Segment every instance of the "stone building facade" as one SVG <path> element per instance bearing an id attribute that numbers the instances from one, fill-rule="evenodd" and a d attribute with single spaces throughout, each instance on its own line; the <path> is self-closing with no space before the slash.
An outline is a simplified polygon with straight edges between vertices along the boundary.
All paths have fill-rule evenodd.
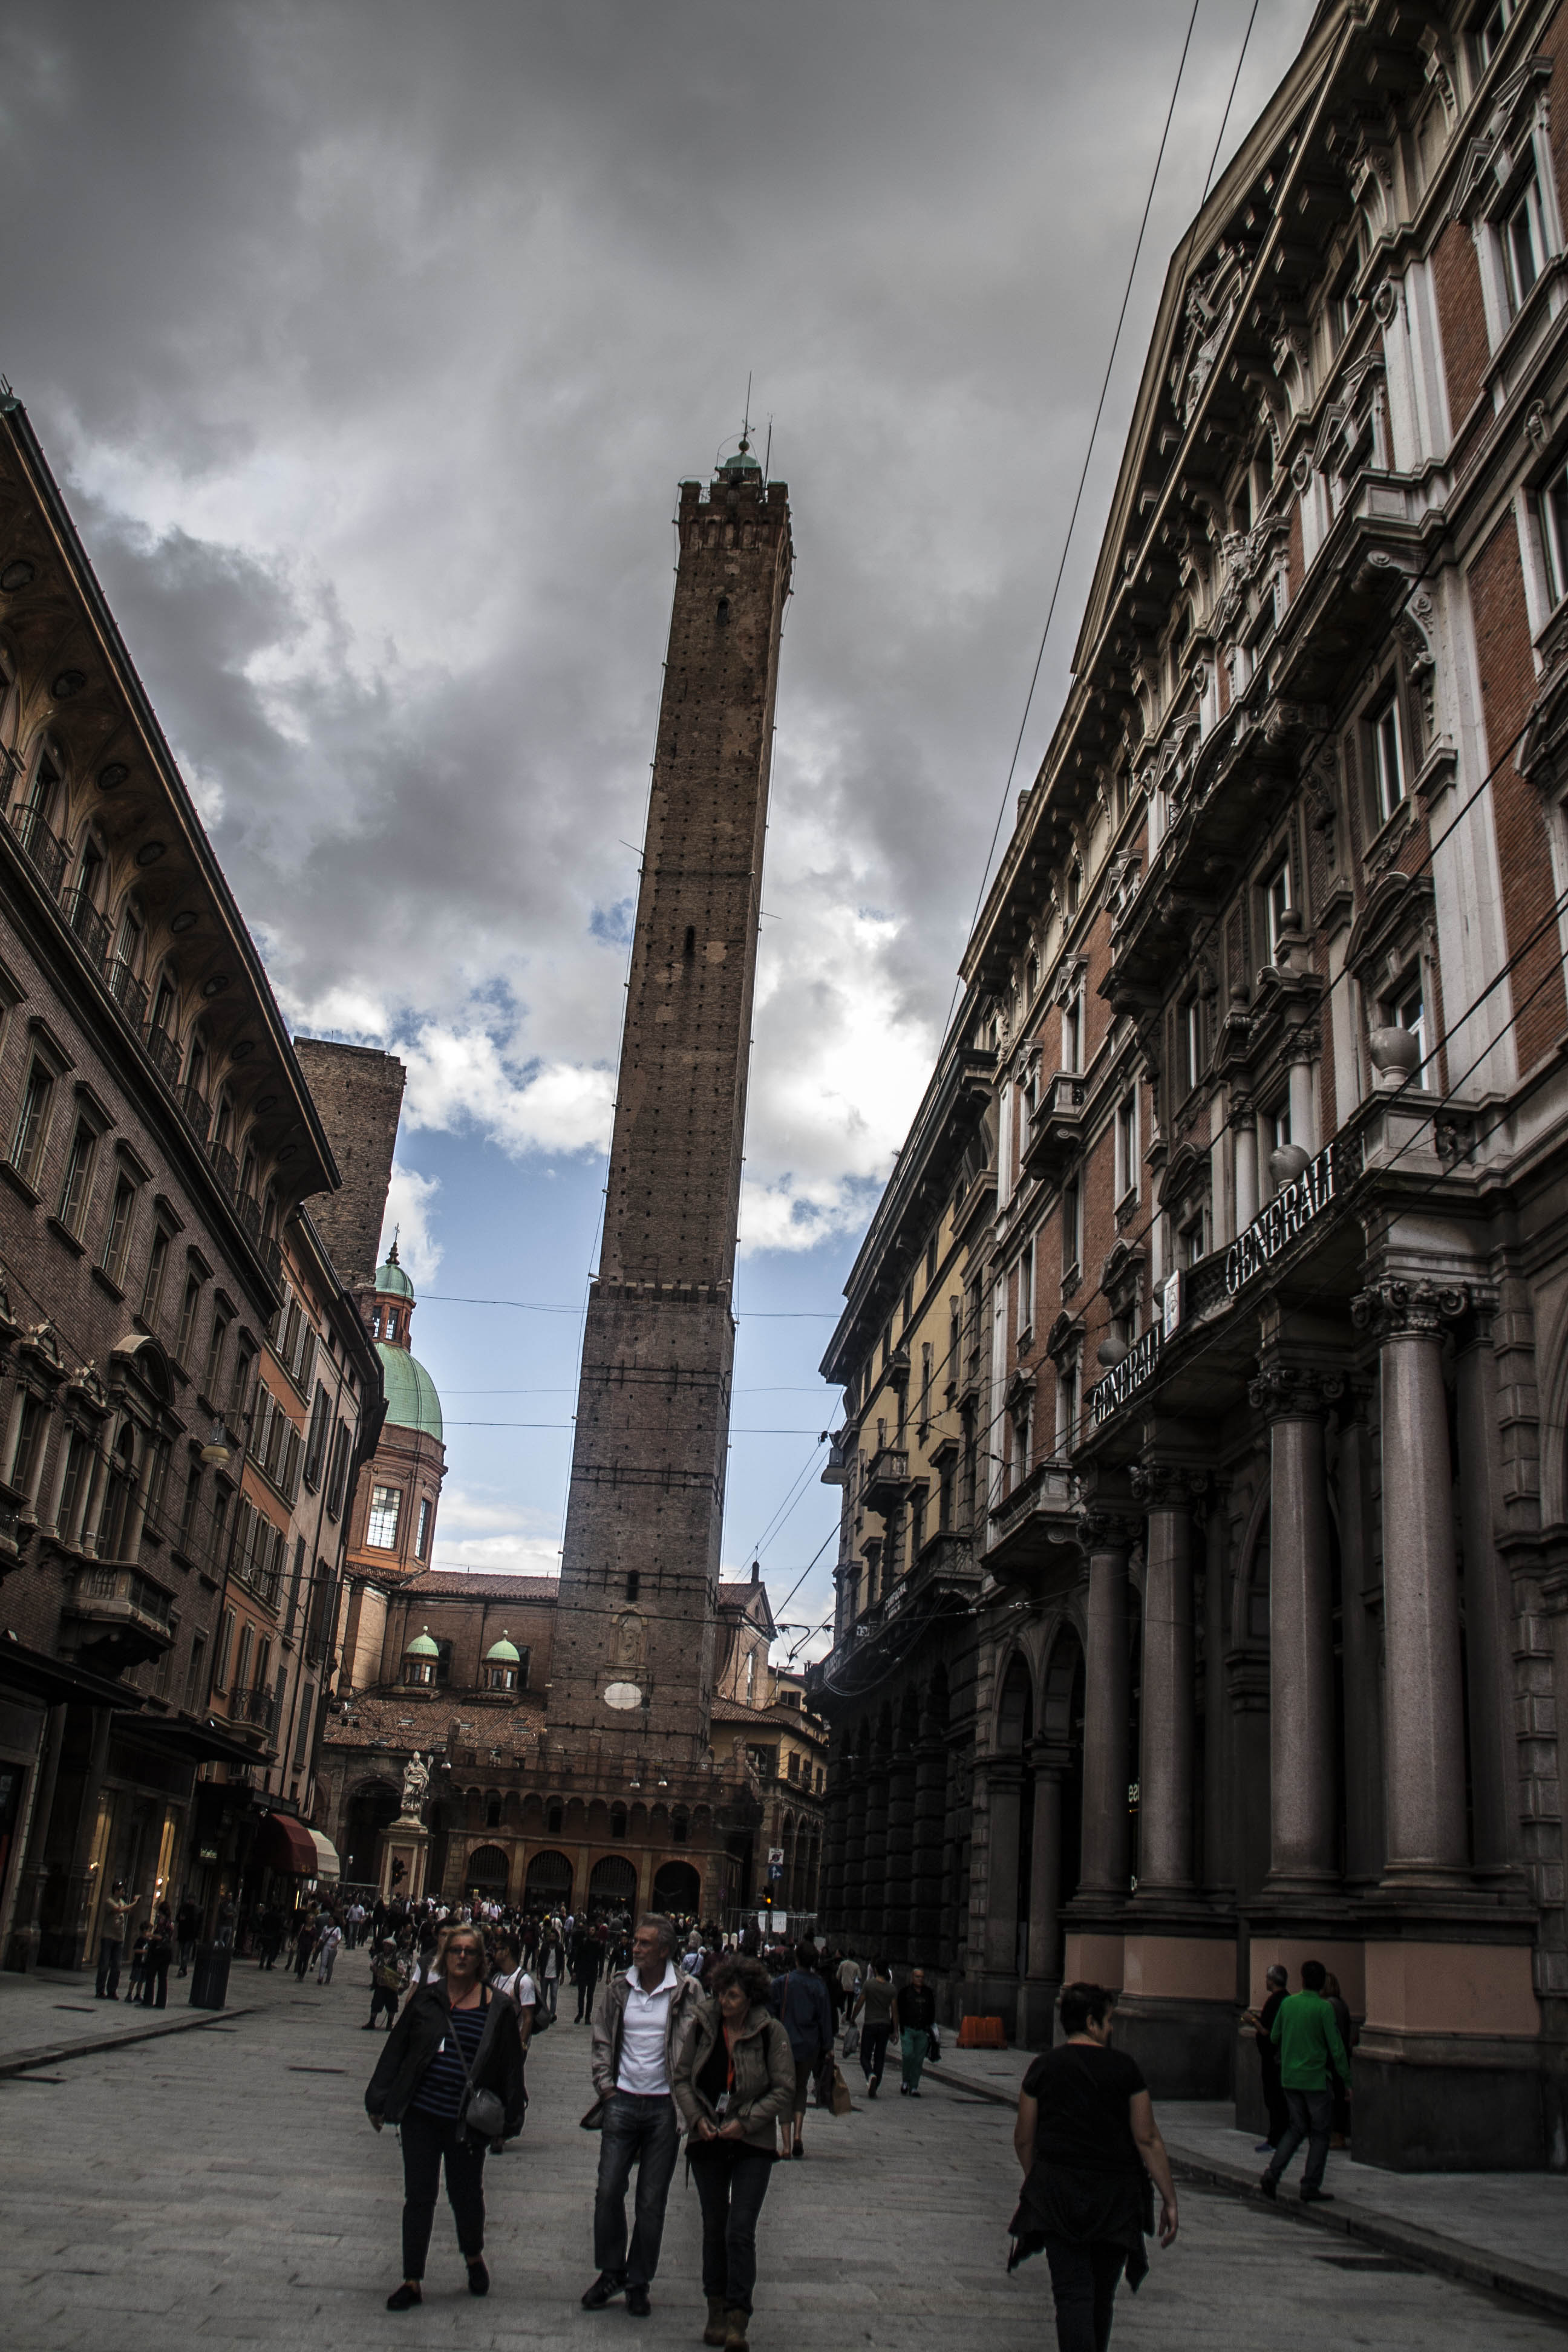
<path id="1" fill-rule="evenodd" d="M 1161 2093 L 1257 2095 L 1237 2017 L 1273 1959 L 1324 1958 L 1362 2024 L 1353 2100 L 1357 2157 L 1407 2168 L 1563 2164 L 1568 2000 L 1557 1723 L 1568 1673 L 1568 1005 L 1563 983 L 1568 593 L 1568 16 L 1556 5 L 1409 10 L 1383 0 L 1330 0 L 1170 268 L 1060 717 L 963 961 L 964 999 L 924 1112 L 984 1070 L 990 1096 L 968 1160 L 908 1151 L 856 1273 L 827 1369 L 847 1384 L 840 1622 L 815 1686 L 835 1726 L 827 1902 L 852 1906 L 858 1839 L 893 1800 L 897 1751 L 878 1736 L 905 1696 L 898 1625 L 923 1616 L 931 1496 L 971 1406 L 979 1444 L 967 1521 L 973 1756 L 966 1864 L 940 1880 L 951 1999 L 1043 2040 L 1063 1971 L 1121 1987 L 1121 2032 Z M 946 1307 L 951 1330 L 923 1441 L 898 1402 L 921 1378 L 915 1349 Z M 910 1549 L 923 1480 L 925 1549 Z"/>
<path id="2" fill-rule="evenodd" d="M 92 1956 L 104 1886 L 121 1875 L 142 1895 L 217 1902 L 264 1811 L 306 1810 L 324 1658 L 304 1632 L 342 1546 L 300 1501 L 312 1385 L 343 1415 L 351 1455 L 379 1404 L 379 1367 L 302 1203 L 336 1185 L 333 1157 L 260 964 L 24 411 L 8 398 L 0 412 L 0 1941 L 6 1966 L 77 1965 Z M 308 1373 L 306 1326 L 321 1339 Z"/>

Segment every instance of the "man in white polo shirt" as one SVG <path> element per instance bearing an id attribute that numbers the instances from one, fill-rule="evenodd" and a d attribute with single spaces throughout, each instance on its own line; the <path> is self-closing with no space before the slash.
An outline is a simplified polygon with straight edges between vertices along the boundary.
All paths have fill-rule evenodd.
<path id="1" fill-rule="evenodd" d="M 700 1986 L 673 1964 L 679 1937 L 671 1919 L 650 1913 L 639 1921 L 633 1937 L 633 1966 L 606 1979 L 593 2015 L 591 2063 L 602 2131 L 595 2217 L 595 2255 L 599 2275 L 582 2298 L 584 2309 L 601 2309 L 624 2289 L 629 2314 L 641 2317 L 651 2311 L 648 2291 L 658 2260 L 667 2199 L 678 2153 L 679 2126 L 671 2087 L 678 2061 L 696 2028 Z M 637 2172 L 633 2231 L 628 2252 L 626 2200 L 634 2163 Z"/>

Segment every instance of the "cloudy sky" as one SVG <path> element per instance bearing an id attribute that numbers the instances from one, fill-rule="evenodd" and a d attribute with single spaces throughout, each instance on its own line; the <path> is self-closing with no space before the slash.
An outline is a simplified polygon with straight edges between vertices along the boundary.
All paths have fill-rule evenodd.
<path id="1" fill-rule="evenodd" d="M 931 1064 L 995 817 L 1189 12 L 1180 0 L 826 0 L 312 1 L 10 0 L 0 24 L 0 180 L 7 233 L 0 362 L 30 408 L 295 1026 L 394 1047 L 410 1069 L 395 1205 L 423 1295 L 416 1339 L 447 1400 L 450 1471 L 437 1551 L 444 1563 L 553 1567 L 560 1538 L 582 1293 L 594 1261 L 626 950 L 671 583 L 675 483 L 705 473 L 739 428 L 746 385 L 792 499 L 798 562 L 784 644 L 742 1225 L 742 1335 L 725 1560 L 741 1568 L 759 1542 L 777 1601 L 829 1532 L 837 1497 L 811 1472 L 832 1404 L 815 1370 L 855 1247 Z M 1026 780 L 1048 735 L 1163 267 L 1198 198 L 1252 0 L 1202 0 L 1119 365 L 1020 766 Z M 1312 0 L 1261 0 L 1226 148 L 1234 145 L 1303 37 Z M 804 1626 L 830 1608 L 829 1546 L 786 1613 Z"/>

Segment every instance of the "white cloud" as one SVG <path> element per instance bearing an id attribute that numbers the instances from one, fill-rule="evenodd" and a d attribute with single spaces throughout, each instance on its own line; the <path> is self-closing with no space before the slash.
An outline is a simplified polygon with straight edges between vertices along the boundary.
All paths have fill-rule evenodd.
<path id="1" fill-rule="evenodd" d="M 402 1162 L 394 1161 L 381 1243 L 383 1258 L 396 1234 L 400 1263 L 417 1289 L 435 1277 L 444 1253 L 431 1228 L 433 1203 L 440 1187 L 440 1179 L 425 1177 Z"/>

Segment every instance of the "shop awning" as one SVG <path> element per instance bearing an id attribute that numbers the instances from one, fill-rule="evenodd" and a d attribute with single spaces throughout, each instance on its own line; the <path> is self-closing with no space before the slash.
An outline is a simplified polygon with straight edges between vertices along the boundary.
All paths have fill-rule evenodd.
<path id="1" fill-rule="evenodd" d="M 274 1812 L 268 1815 L 259 1827 L 252 1854 L 253 1861 L 283 1873 L 314 1878 L 320 1874 L 320 1860 L 310 1834 L 298 1820 L 287 1814 Z"/>
<path id="2" fill-rule="evenodd" d="M 307 1828 L 306 1833 L 312 1842 L 317 1856 L 316 1878 L 323 1882 L 338 1882 L 341 1878 L 341 1861 L 336 1850 L 331 1840 L 314 1828 Z"/>
<path id="3" fill-rule="evenodd" d="M 268 1761 L 268 1757 L 231 1736 L 210 1718 L 204 1724 L 138 1717 L 122 1727 L 138 1738 L 195 1762 L 221 1761 L 248 1766 Z"/>

